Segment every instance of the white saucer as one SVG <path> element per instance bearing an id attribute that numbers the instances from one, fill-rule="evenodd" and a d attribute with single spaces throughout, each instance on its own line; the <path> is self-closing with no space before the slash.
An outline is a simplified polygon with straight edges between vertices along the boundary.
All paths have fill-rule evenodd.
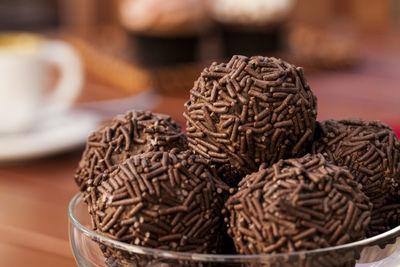
<path id="1" fill-rule="evenodd" d="M 22 133 L 4 134 L 0 134 L 0 161 L 10 161 L 23 160 L 46 156 L 53 154 L 62 152 L 76 148 L 85 144 L 86 140 L 90 133 L 98 128 L 100 121 L 100 117 L 92 113 L 85 111 L 80 111 L 76 110 L 41 120 L 32 131 Z"/>

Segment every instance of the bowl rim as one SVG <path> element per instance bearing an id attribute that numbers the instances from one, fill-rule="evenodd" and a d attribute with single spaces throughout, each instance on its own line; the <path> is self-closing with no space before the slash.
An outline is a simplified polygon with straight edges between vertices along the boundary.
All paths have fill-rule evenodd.
<path id="1" fill-rule="evenodd" d="M 150 256 L 165 257 L 163 258 L 186 260 L 193 260 L 207 262 L 236 262 L 262 260 L 286 257 L 284 258 L 296 257 L 317 256 L 314 254 L 323 254 L 335 251 L 339 251 L 349 249 L 361 249 L 365 247 L 369 247 L 381 244 L 383 241 L 398 237 L 400 236 L 400 225 L 390 230 L 375 236 L 357 241 L 341 245 L 304 251 L 286 253 L 270 254 L 245 255 L 241 254 L 207 254 L 184 252 L 180 252 L 168 250 L 164 250 L 134 245 L 112 239 L 108 237 L 95 232 L 82 225 L 74 215 L 74 207 L 79 199 L 83 200 L 81 191 L 73 197 L 68 206 L 68 216 L 70 221 L 77 229 L 90 238 L 95 241 L 103 243 L 128 252 Z"/>

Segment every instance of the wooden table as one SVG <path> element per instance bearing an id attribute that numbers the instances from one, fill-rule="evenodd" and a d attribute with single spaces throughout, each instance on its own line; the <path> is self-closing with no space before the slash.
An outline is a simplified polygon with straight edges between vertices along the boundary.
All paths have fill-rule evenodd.
<path id="1" fill-rule="evenodd" d="M 8 164 L 0 164 L 0 266 L 76 266 L 68 241 L 68 226 L 67 207 L 70 200 L 78 190 L 73 181 L 73 175 L 82 150 L 31 161 Z M 361 117 L 365 119 L 379 119 L 395 127 L 400 126 L 400 39 L 394 39 L 390 42 L 386 42 L 382 45 L 378 41 L 370 40 L 369 45 L 361 51 L 363 56 L 359 66 L 351 70 L 341 71 L 318 72 L 307 75 L 309 83 L 318 98 L 319 119 L 354 117 Z M 182 115 L 183 107 L 186 96 L 181 97 L 162 97 L 160 104 L 153 110 L 157 112 L 168 113 L 180 123 L 184 122 Z M 107 87 L 96 86 L 88 80 L 81 101 L 120 96 L 115 92 L 110 93 Z"/>

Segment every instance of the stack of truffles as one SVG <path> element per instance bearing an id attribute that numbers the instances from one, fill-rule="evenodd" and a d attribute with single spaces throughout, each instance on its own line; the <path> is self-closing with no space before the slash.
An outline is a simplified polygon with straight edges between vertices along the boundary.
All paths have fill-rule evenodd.
<path id="1" fill-rule="evenodd" d="M 203 70 L 190 92 L 190 98 L 185 105 L 186 136 L 179 126 L 167 116 L 148 112 L 131 111 L 114 119 L 111 123 L 91 135 L 75 176 L 91 215 L 93 230 L 112 239 L 147 247 L 185 252 L 208 253 L 221 253 L 227 244 L 227 232 L 238 254 L 271 254 L 309 250 L 339 245 L 355 241 L 387 231 L 400 223 L 400 208 L 398 190 L 400 179 L 400 141 L 389 127 L 377 121 L 349 120 L 317 122 L 317 101 L 306 81 L 303 69 L 276 58 L 233 56 L 228 63 L 214 63 Z M 101 246 L 106 257 L 118 257 L 119 253 Z M 319 259 L 319 265 L 333 267 L 332 261 Z M 140 256 L 129 258 L 140 265 Z"/>

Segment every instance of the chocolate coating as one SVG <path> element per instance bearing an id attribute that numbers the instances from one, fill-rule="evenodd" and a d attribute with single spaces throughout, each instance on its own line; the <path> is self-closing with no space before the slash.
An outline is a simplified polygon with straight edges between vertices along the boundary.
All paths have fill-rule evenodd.
<path id="1" fill-rule="evenodd" d="M 187 139 L 179 126 L 167 115 L 154 114 L 149 111 L 130 111 L 125 114 L 116 117 L 107 125 L 103 127 L 89 136 L 82 158 L 74 177 L 75 181 L 83 192 L 104 175 L 113 170 L 115 166 L 134 155 L 146 152 L 155 151 L 166 151 L 173 149 L 183 150 L 187 149 Z"/>
<path id="2" fill-rule="evenodd" d="M 395 202 L 392 198 L 398 198 L 398 194 L 400 179 L 400 142 L 394 132 L 386 125 L 378 121 L 368 121 L 356 119 L 335 121 L 336 120 L 329 120 L 319 123 L 318 130 L 318 136 L 314 142 L 312 147 L 313 153 L 322 153 L 328 160 L 337 165 L 347 167 L 358 182 L 362 184 L 364 193 L 369 197 L 374 206 L 372 214 L 372 218 L 368 233 L 368 236 L 372 236 L 388 230 L 400 223 L 398 219 L 399 215 L 396 209 L 391 210 L 387 207 L 394 207 Z"/>
<path id="3" fill-rule="evenodd" d="M 214 63 L 209 67 L 205 68 L 196 82 L 190 92 L 190 100 L 185 104 L 186 108 L 184 115 L 187 121 L 187 134 L 190 148 L 198 154 L 210 160 L 217 165 L 221 172 L 232 169 L 235 176 L 242 178 L 240 174 L 244 174 L 256 171 L 261 163 L 266 163 L 270 165 L 282 158 L 300 155 L 304 154 L 306 146 L 311 143 L 314 133 L 316 114 L 316 99 L 306 82 L 302 69 L 279 59 L 258 56 L 249 58 L 244 56 L 233 56 L 228 63 Z M 238 182 L 234 176 L 233 181 L 224 180 L 233 185 Z M 228 164 L 226 168 L 220 167 Z"/>
<path id="4" fill-rule="evenodd" d="M 308 154 L 302 158 L 281 160 L 266 169 L 262 165 L 259 171 L 246 176 L 239 184 L 239 190 L 227 200 L 226 206 L 230 214 L 230 226 L 229 233 L 233 238 L 237 251 L 242 254 L 259 254 L 293 252 L 327 247 L 359 240 L 365 237 L 365 231 L 369 223 L 372 205 L 364 193 L 360 191 L 359 185 L 347 169 L 327 163 L 321 154 L 313 155 Z"/>
<path id="5" fill-rule="evenodd" d="M 223 223 L 221 212 L 228 187 L 221 181 L 213 175 L 206 160 L 188 151 L 177 154 L 158 151 L 133 156 L 117 166 L 113 172 L 105 174 L 94 187 L 90 187 L 85 201 L 89 204 L 89 212 L 92 218 L 94 229 L 99 233 L 113 239 L 136 245 L 168 250 L 204 253 L 216 252 L 220 239 L 220 229 Z"/>

